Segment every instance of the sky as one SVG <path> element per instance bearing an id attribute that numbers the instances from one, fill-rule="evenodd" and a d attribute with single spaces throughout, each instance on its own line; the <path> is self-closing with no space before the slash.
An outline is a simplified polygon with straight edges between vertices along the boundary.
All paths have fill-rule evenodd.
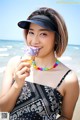
<path id="1" fill-rule="evenodd" d="M 80 4 L 79 0 L 0 0 L 0 39 L 15 40 L 21 40 L 25 39 L 23 37 L 23 30 L 18 27 L 17 24 L 18 22 L 22 20 L 26 20 L 27 18 L 31 13 L 32 12 L 37 9 L 41 7 L 49 7 L 54 9 L 58 11 L 63 17 L 66 23 L 68 31 L 69 37 L 69 42 L 67 43 L 72 44 L 80 45 Z"/>

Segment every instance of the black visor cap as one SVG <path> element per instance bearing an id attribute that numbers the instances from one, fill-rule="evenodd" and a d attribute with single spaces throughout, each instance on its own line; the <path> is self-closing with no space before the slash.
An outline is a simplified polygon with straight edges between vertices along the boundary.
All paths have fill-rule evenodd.
<path id="1" fill-rule="evenodd" d="M 53 22 L 46 16 L 42 15 L 35 15 L 37 16 L 33 16 L 30 20 L 22 21 L 18 22 L 18 26 L 23 29 L 29 29 L 30 22 L 31 23 L 33 23 L 38 25 L 42 27 L 51 31 L 53 31 L 57 32 L 57 28 Z"/>

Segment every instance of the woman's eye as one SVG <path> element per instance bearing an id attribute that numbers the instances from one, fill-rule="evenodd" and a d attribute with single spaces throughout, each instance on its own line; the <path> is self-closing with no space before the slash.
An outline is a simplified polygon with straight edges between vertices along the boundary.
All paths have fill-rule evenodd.
<path id="1" fill-rule="evenodd" d="M 34 33 L 30 31 L 29 30 L 28 34 L 33 35 Z"/>
<path id="2" fill-rule="evenodd" d="M 43 36 L 47 36 L 47 34 L 46 33 L 42 33 L 39 35 Z"/>

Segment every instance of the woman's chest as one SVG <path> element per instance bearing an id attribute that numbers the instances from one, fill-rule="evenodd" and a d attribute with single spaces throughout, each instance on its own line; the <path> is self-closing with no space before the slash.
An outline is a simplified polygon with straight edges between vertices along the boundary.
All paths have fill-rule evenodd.
<path id="1" fill-rule="evenodd" d="M 26 81 L 39 84 L 42 85 L 48 86 L 54 88 L 57 86 L 61 79 L 61 77 L 59 73 L 60 72 L 57 72 L 53 71 L 55 72 L 51 71 L 39 71 L 33 70 L 35 71 L 31 71 L 30 76 L 25 79 L 25 81 Z"/>

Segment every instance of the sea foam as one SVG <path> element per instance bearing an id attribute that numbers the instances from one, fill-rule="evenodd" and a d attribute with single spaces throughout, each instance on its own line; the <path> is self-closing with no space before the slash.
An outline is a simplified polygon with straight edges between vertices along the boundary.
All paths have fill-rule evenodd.
<path id="1" fill-rule="evenodd" d="M 0 52 L 5 51 L 9 50 L 7 49 L 9 48 L 0 48 Z"/>
<path id="2" fill-rule="evenodd" d="M 5 57 L 9 56 L 9 53 L 2 53 L 1 55 L 0 53 L 0 57 Z"/>
<path id="3" fill-rule="evenodd" d="M 6 67 L 4 66 L 2 67 L 0 67 L 0 73 L 3 73 L 4 72 Z"/>
<path id="4" fill-rule="evenodd" d="M 68 56 L 62 56 L 62 57 L 58 59 L 62 60 L 66 60 L 68 61 L 72 60 L 72 57 Z"/>

